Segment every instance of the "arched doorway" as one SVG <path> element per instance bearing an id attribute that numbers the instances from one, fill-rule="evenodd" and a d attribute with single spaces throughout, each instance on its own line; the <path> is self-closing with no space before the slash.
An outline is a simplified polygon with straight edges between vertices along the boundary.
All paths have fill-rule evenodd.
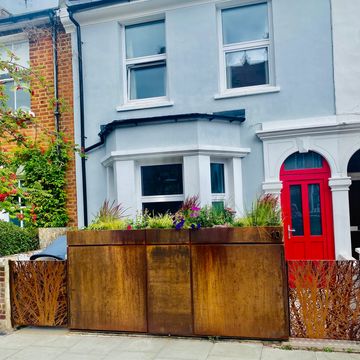
<path id="1" fill-rule="evenodd" d="M 330 176 L 330 169 L 326 160 L 320 155 L 314 152 L 310 151 L 306 153 L 295 153 L 289 156 L 282 165 L 280 173 L 280 178 L 283 184 L 281 195 L 281 204 L 283 216 L 284 228 L 285 252 L 287 260 L 298 260 L 335 259 L 332 208 L 332 202 L 331 191 L 328 184 L 328 180 Z"/>
<path id="2" fill-rule="evenodd" d="M 350 218 L 351 232 L 352 254 L 353 257 L 358 258 L 359 254 L 355 253 L 355 248 L 360 248 L 360 150 L 358 150 L 351 158 L 348 164 L 347 172 L 352 182 L 349 191 L 349 200 Z"/>

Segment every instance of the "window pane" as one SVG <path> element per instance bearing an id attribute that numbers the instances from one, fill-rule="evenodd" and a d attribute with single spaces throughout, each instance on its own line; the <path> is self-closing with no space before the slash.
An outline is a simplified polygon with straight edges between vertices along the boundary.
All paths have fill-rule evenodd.
<path id="1" fill-rule="evenodd" d="M 161 63 L 154 65 L 147 65 L 136 67 L 130 68 L 130 99 L 141 99 L 148 98 L 166 96 L 166 67 L 165 63 Z"/>
<path id="2" fill-rule="evenodd" d="M 235 88 L 267 84 L 269 83 L 268 64 L 268 48 L 259 48 L 261 49 L 248 50 L 226 53 L 226 66 L 227 84 L 227 88 Z"/>
<path id="3" fill-rule="evenodd" d="M 224 164 L 215 163 L 211 163 L 210 165 L 211 169 L 211 192 L 214 193 L 225 193 L 224 171 Z"/>
<path id="4" fill-rule="evenodd" d="M 170 165 L 145 166 L 141 167 L 142 187 L 142 195 L 145 196 L 162 195 L 181 194 L 183 193 L 182 170 L 182 164 L 174 164 Z"/>
<path id="5" fill-rule="evenodd" d="M 307 153 L 295 153 L 291 155 L 285 160 L 284 164 L 285 170 L 297 170 L 313 168 L 322 168 L 323 166 L 323 161 L 322 156 L 314 152 L 310 151 Z"/>
<path id="6" fill-rule="evenodd" d="M 300 236 L 304 235 L 303 222 L 302 198 L 301 186 L 302 185 L 294 185 L 290 186 L 290 193 L 291 211 L 292 229 L 296 231 L 292 231 L 292 236 Z"/>
<path id="7" fill-rule="evenodd" d="M 30 95 L 29 91 L 25 90 L 17 90 L 16 93 L 16 108 L 18 109 L 20 108 L 24 110 L 30 110 Z"/>
<path id="8" fill-rule="evenodd" d="M 223 43 L 226 44 L 238 43 L 246 41 L 269 39 L 268 17 L 267 12 L 267 3 L 259 4 L 227 9 L 222 11 L 223 37 Z"/>
<path id="9" fill-rule="evenodd" d="M 14 110 L 15 110 L 15 104 L 14 87 L 14 82 L 12 81 L 10 81 L 5 83 L 5 93 L 8 98 L 7 103 L 8 107 L 9 107 Z"/>
<path id="10" fill-rule="evenodd" d="M 165 37 L 165 30 L 164 21 L 158 21 L 142 24 L 133 25 L 125 27 L 126 45 L 126 54 L 127 58 L 133 58 L 152 55 L 162 54 L 166 52 Z"/>
<path id="11" fill-rule="evenodd" d="M 212 206 L 214 209 L 219 211 L 224 210 L 224 202 L 222 201 L 214 201 L 213 203 L 212 201 Z"/>
<path id="12" fill-rule="evenodd" d="M 179 210 L 182 205 L 182 201 L 177 201 L 175 202 L 163 202 L 147 203 L 143 203 L 143 211 L 148 210 L 152 215 L 152 213 L 157 214 L 162 214 L 169 213 L 174 214 Z"/>
<path id="13" fill-rule="evenodd" d="M 319 184 L 310 184 L 308 187 L 309 208 L 310 220 L 310 231 L 311 235 L 322 235 L 321 213 L 320 192 L 320 188 Z"/>

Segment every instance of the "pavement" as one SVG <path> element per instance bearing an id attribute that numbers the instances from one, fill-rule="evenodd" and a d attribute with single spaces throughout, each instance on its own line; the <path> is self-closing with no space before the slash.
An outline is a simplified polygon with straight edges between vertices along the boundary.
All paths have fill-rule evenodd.
<path id="1" fill-rule="evenodd" d="M 360 343 L 337 343 L 347 346 L 343 352 L 334 351 L 335 347 L 324 346 L 326 342 L 317 342 L 322 351 L 313 351 L 315 346 L 309 347 L 306 340 L 302 346 L 312 350 L 295 350 L 295 346 L 302 347 L 300 342 L 275 343 L 271 342 L 224 340 L 214 341 L 207 339 L 200 339 L 121 335 L 117 334 L 104 334 L 71 332 L 64 329 L 26 328 L 9 334 L 0 336 L 0 359 L 43 360 L 59 359 L 64 360 L 93 360 L 97 359 L 106 360 L 220 360 L 233 360 L 237 359 L 246 360 L 343 360 L 360 359 Z"/>

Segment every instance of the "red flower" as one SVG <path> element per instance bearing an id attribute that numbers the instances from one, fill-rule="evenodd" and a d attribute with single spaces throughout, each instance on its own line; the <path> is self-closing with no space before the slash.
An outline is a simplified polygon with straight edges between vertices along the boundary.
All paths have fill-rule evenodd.
<path id="1" fill-rule="evenodd" d="M 4 176 L 2 176 L 1 179 L 2 182 L 6 182 L 6 177 Z"/>
<path id="2" fill-rule="evenodd" d="M 16 190 L 15 188 L 11 190 L 10 193 L 10 194 L 14 195 L 17 194 L 17 188 Z"/>
<path id="3" fill-rule="evenodd" d="M 32 216 L 32 221 L 35 222 L 36 222 L 37 218 L 37 216 L 38 215 L 34 214 Z"/>
<path id="4" fill-rule="evenodd" d="M 24 218 L 24 214 L 20 213 L 19 212 L 16 216 L 19 220 L 23 220 Z"/>
<path id="5" fill-rule="evenodd" d="M 128 225 L 127 228 L 127 230 L 132 230 L 132 226 L 130 225 Z"/>
<path id="6" fill-rule="evenodd" d="M 10 175 L 10 179 L 12 180 L 16 180 L 17 177 L 15 173 L 11 173 Z"/>
<path id="7" fill-rule="evenodd" d="M 0 202 L 1 202 L 5 201 L 8 196 L 8 194 L 7 193 L 4 193 L 0 194 Z"/>

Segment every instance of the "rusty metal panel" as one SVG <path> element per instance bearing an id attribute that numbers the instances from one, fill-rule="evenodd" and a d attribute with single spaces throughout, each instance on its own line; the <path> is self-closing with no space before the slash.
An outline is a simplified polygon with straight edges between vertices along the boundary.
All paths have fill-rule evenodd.
<path id="1" fill-rule="evenodd" d="M 148 282 L 148 329 L 149 333 L 160 334 L 192 335 L 193 331 L 192 326 L 192 306 L 191 291 L 190 268 L 190 249 L 189 245 L 158 245 L 154 246 L 147 246 Z"/>
<path id="2" fill-rule="evenodd" d="M 66 265 L 66 261 L 10 261 L 10 287 L 12 318 L 12 322 L 13 326 L 66 326 L 68 317 L 67 298 Z"/>
<path id="3" fill-rule="evenodd" d="M 146 244 L 154 245 L 157 244 L 189 244 L 190 240 L 189 230 L 185 229 L 180 230 L 168 229 L 146 229 Z"/>
<path id="4" fill-rule="evenodd" d="M 109 245 L 136 245 L 145 244 L 145 230 L 99 230 L 97 231 L 93 230 L 89 231 L 86 230 L 82 231 L 71 231 L 67 232 L 67 242 L 68 246 L 86 246 Z"/>
<path id="5" fill-rule="evenodd" d="M 125 245 L 121 246 L 96 246 L 70 247 L 68 251 L 69 273 L 70 328 L 75 329 L 100 330 L 111 330 L 141 332 L 147 332 L 146 307 L 146 257 L 145 246 Z"/>
<path id="6" fill-rule="evenodd" d="M 198 244 L 215 244 L 237 243 L 241 244 L 248 243 L 254 244 L 259 243 L 268 243 L 281 244 L 283 241 L 283 228 L 281 227 L 225 227 L 221 228 L 206 228 L 190 232 L 191 243 Z"/>
<path id="7" fill-rule="evenodd" d="M 305 338 L 313 338 L 345 340 L 360 340 L 360 261 L 288 261 L 289 277 L 289 292 L 290 322 L 291 336 Z"/>
<path id="8" fill-rule="evenodd" d="M 211 335 L 269 339 L 286 339 L 289 335 L 289 330 L 285 267 L 283 249 L 282 245 L 250 244 L 252 245 L 192 245 L 192 254 L 193 293 L 194 309 L 194 332 L 198 335 Z"/>

